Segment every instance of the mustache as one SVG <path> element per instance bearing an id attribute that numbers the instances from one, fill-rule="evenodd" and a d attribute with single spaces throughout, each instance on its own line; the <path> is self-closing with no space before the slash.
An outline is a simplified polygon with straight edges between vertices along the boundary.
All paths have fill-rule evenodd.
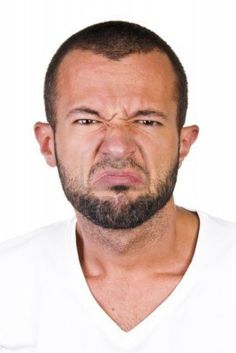
<path id="1" fill-rule="evenodd" d="M 89 174 L 89 179 L 99 170 L 104 170 L 108 168 L 118 169 L 117 170 L 128 168 L 132 168 L 141 171 L 147 177 L 149 177 L 149 173 L 147 172 L 145 168 L 138 164 L 137 162 L 130 158 L 128 158 L 124 160 L 117 160 L 105 159 L 100 161 L 93 166 L 92 166 L 90 171 Z"/>

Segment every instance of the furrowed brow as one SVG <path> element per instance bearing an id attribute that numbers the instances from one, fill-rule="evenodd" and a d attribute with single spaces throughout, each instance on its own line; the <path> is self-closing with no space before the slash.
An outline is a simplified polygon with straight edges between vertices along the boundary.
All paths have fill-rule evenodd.
<path id="1" fill-rule="evenodd" d="M 99 112 L 96 111 L 87 107 L 77 107 L 75 108 L 74 108 L 67 113 L 66 117 L 69 117 L 71 115 L 80 113 L 94 115 L 100 117 L 100 116 Z"/>
<path id="2" fill-rule="evenodd" d="M 144 110 L 138 110 L 138 111 L 134 113 L 133 117 L 144 116 L 150 116 L 152 115 L 166 119 L 167 118 L 166 114 L 165 114 L 162 112 L 158 110 L 150 110 L 146 109 Z"/>

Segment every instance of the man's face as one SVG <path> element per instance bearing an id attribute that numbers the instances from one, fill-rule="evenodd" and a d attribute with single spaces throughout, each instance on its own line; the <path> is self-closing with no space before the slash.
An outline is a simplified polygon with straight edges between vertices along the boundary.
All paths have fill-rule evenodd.
<path id="1" fill-rule="evenodd" d="M 59 68 L 57 85 L 55 145 L 58 169 L 63 187 L 67 197 L 75 209 L 100 226 L 110 228 L 131 228 L 143 223 L 165 206 L 171 197 L 176 179 L 178 164 L 179 138 L 176 121 L 177 107 L 175 84 L 175 75 L 168 58 L 162 53 L 155 51 L 145 54 L 133 54 L 118 61 L 114 61 L 88 51 L 73 50 L 65 57 Z"/>

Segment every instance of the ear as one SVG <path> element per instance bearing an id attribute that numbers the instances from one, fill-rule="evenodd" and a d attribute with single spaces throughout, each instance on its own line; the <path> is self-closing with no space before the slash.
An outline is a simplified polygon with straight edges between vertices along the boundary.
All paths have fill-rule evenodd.
<path id="1" fill-rule="evenodd" d="M 179 162 L 180 166 L 184 159 L 188 154 L 192 145 L 196 140 L 198 136 L 199 130 L 198 126 L 194 125 L 193 125 L 191 126 L 190 126 L 182 128 L 180 135 L 180 145 Z"/>
<path id="2" fill-rule="evenodd" d="M 37 122 L 34 126 L 34 130 L 35 136 L 40 146 L 40 150 L 42 154 L 43 154 L 48 165 L 52 167 L 56 166 L 55 150 L 54 143 L 54 135 L 52 127 L 47 123 Z"/>

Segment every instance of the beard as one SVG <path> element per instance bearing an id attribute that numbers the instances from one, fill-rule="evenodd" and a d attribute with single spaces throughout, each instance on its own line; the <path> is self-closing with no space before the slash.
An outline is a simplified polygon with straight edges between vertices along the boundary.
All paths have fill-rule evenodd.
<path id="1" fill-rule="evenodd" d="M 80 213 L 93 223 L 103 228 L 114 229 L 128 229 L 137 227 L 147 221 L 161 210 L 165 206 L 172 196 L 176 184 L 179 165 L 178 157 L 166 173 L 155 182 L 155 191 L 138 196 L 135 200 L 129 200 L 124 194 L 132 188 L 127 185 L 115 185 L 107 188 L 117 194 L 116 200 L 112 197 L 103 199 L 95 196 L 93 192 L 79 184 L 77 177 L 72 176 L 59 159 L 56 152 L 57 164 L 59 175 L 64 192 L 68 200 L 76 211 Z M 108 167 L 118 169 L 132 167 L 140 170 L 148 176 L 148 173 L 132 159 L 127 159 L 122 161 L 106 160 L 101 161 L 91 168 L 89 178 L 98 170 Z"/>

